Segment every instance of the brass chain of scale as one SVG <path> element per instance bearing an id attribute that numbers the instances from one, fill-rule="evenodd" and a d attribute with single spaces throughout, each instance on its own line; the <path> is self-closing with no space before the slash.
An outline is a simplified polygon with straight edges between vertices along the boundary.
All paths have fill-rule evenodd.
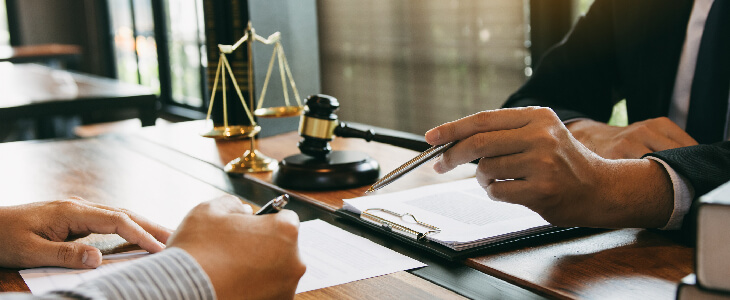
<path id="1" fill-rule="evenodd" d="M 257 125 L 253 116 L 268 118 L 290 117 L 300 115 L 303 110 L 300 97 L 280 40 L 280 33 L 276 32 L 267 38 L 256 35 L 252 27 L 235 45 L 219 45 L 220 55 L 207 115 L 205 123 L 209 122 L 218 85 L 218 79 L 222 79 L 224 129 L 202 135 L 212 137 L 234 138 L 242 136 L 254 137 L 260 130 L 260 126 Z M 240 46 L 245 41 L 249 41 L 249 45 L 254 39 L 268 45 L 275 44 L 272 53 L 258 105 L 252 115 L 243 97 L 225 54 L 230 53 Z M 248 128 L 240 126 L 233 128 L 228 124 L 226 84 L 225 76 L 226 72 L 229 75 L 240 100 L 252 125 Z M 285 106 L 262 108 L 272 71 L 275 58 L 277 60 L 281 77 L 282 89 L 285 102 Z M 288 79 L 293 91 L 297 105 L 291 105 L 290 101 L 286 79 Z M 251 91 L 253 86 L 249 86 L 249 98 L 253 97 Z M 252 69 L 249 63 L 249 77 L 252 77 Z M 224 74 L 220 73 L 222 69 Z M 252 81 L 248 80 L 251 85 Z"/>
<path id="2" fill-rule="evenodd" d="M 303 109 L 300 96 L 296 87 L 288 62 L 284 53 L 283 47 L 278 39 L 274 42 L 274 48 L 268 67 L 261 94 L 259 98 L 258 105 L 254 113 L 255 116 L 267 118 L 290 117 L 300 115 Z M 281 79 L 285 106 L 262 108 L 271 75 L 275 58 L 278 62 Z M 291 105 L 286 80 L 288 77 L 297 105 Z"/>
<path id="3" fill-rule="evenodd" d="M 219 79 L 221 79 L 223 106 L 223 111 L 224 125 L 222 129 L 218 129 L 214 128 L 212 131 L 201 134 L 206 137 L 223 138 L 237 138 L 243 136 L 253 137 L 262 129 L 256 123 L 248 105 L 246 103 L 236 79 L 225 54 L 226 45 L 219 45 L 221 51 L 215 77 L 206 119 L 206 124 L 210 121 Z M 234 87 L 248 118 L 251 122 L 251 126 L 229 126 L 228 122 L 227 99 L 227 94 L 226 73 L 231 79 Z"/>
<path id="4" fill-rule="evenodd" d="M 233 45 L 219 45 L 220 56 L 207 116 L 206 123 L 210 120 L 213 105 L 217 88 L 218 80 L 222 79 L 224 126 L 222 133 L 216 129 L 204 136 L 220 138 L 233 138 L 243 136 L 250 137 L 251 148 L 240 157 L 228 163 L 224 168 L 226 172 L 239 174 L 253 172 L 262 172 L 275 170 L 278 162 L 262 154 L 256 149 L 255 135 L 261 130 L 253 116 L 268 118 L 289 117 L 299 115 L 303 112 L 303 106 L 280 41 L 280 33 L 276 32 L 265 39 L 257 35 L 249 22 L 248 28 L 243 37 Z M 258 41 L 268 45 L 274 44 L 274 48 L 267 72 L 261 95 L 256 110 L 252 113 L 242 94 L 230 65 L 226 57 L 226 53 L 231 53 L 239 47 L 244 41 L 247 41 L 248 53 L 248 85 L 249 99 L 253 107 L 253 84 L 252 51 L 254 41 Z M 228 123 L 226 83 L 225 73 L 231 77 L 232 83 L 249 119 L 251 124 L 250 129 L 240 125 L 234 131 Z M 272 71 L 275 57 L 279 63 L 285 106 L 264 108 L 262 106 Z M 288 78 L 298 105 L 294 106 L 290 103 L 286 79 Z"/>

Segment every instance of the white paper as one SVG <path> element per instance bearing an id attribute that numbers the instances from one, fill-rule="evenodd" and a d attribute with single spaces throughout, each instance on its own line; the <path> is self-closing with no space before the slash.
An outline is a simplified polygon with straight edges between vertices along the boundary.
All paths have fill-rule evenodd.
<path id="1" fill-rule="evenodd" d="M 475 179 L 471 178 L 448 183 L 426 186 L 393 193 L 368 196 L 344 200 L 345 204 L 344 209 L 357 213 L 374 208 L 383 208 L 402 214 L 409 213 L 415 216 L 419 221 L 439 228 L 442 232 L 428 236 L 430 239 L 456 249 L 460 249 L 472 245 L 478 245 L 501 240 L 521 234 L 549 229 L 551 225 L 536 213 L 521 205 L 511 204 L 492 200 L 480 186 Z M 405 225 L 420 232 L 424 232 L 423 228 L 418 225 L 382 212 L 374 212 L 376 216 Z"/>
<path id="2" fill-rule="evenodd" d="M 298 293 L 392 273 L 426 266 L 425 264 L 363 238 L 350 233 L 320 220 L 312 220 L 301 224 L 306 224 L 306 230 L 300 229 L 299 245 L 304 262 L 308 269 L 300 281 L 296 292 Z"/>
<path id="3" fill-rule="evenodd" d="M 89 281 L 101 276 L 112 273 L 139 258 L 149 255 L 148 251 L 140 250 L 107 255 L 103 255 L 102 265 L 95 269 L 79 269 L 57 268 L 51 267 L 27 269 L 19 271 L 20 274 L 33 294 L 40 295 L 55 290 L 72 288 L 84 282 Z"/>
<path id="4" fill-rule="evenodd" d="M 299 233 L 299 247 L 302 258 L 307 267 L 307 271 L 300 280 L 296 293 L 300 293 L 322 288 L 425 266 L 425 264 L 358 236 L 352 234 L 320 220 L 313 220 L 301 223 Z M 138 258 L 149 255 L 146 251 L 135 251 L 103 256 L 103 265 L 94 270 L 82 269 L 78 270 L 62 268 L 38 268 L 21 270 L 20 274 L 33 294 L 39 295 L 53 290 L 68 289 L 103 275 L 111 273 Z"/>

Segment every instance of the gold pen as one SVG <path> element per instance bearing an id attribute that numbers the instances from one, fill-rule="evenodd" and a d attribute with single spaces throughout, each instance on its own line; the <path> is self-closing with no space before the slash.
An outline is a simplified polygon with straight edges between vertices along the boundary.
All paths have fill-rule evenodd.
<path id="1" fill-rule="evenodd" d="M 459 141 L 454 141 L 441 145 L 434 146 L 423 152 L 386 175 L 373 184 L 365 193 L 373 192 L 391 183 L 406 174 L 423 164 L 438 156 L 446 151 Z"/>

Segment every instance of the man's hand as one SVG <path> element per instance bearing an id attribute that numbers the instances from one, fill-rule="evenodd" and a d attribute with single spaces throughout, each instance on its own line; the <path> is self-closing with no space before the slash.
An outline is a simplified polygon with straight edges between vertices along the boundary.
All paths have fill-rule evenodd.
<path id="1" fill-rule="evenodd" d="M 602 158 L 578 142 L 549 108 L 527 107 L 482 112 L 437 127 L 426 133 L 426 141 L 434 145 L 460 140 L 457 144 L 443 154 L 433 167 L 439 173 L 444 173 L 461 164 L 480 159 L 477 172 L 478 182 L 493 199 L 523 205 L 538 213 L 550 223 L 559 226 L 576 226 L 612 228 L 625 227 L 655 228 L 665 226 L 673 209 L 673 192 L 671 182 L 668 175 L 661 165 L 648 159 L 610 160 Z"/>
<path id="2" fill-rule="evenodd" d="M 688 146 L 692 146 L 698 144 L 693 138 L 672 121 L 664 117 L 637 122 L 625 127 L 618 127 L 588 119 L 571 122 L 566 126 L 573 135 L 577 139 L 591 150 L 603 157 L 608 159 L 639 158 L 648 153 Z"/>
<path id="3" fill-rule="evenodd" d="M 297 244 L 299 219 L 295 212 L 283 209 L 280 213 L 254 216 L 250 206 L 242 204 L 240 200 L 232 196 L 226 196 L 199 205 L 190 212 L 170 239 L 168 246 L 182 248 L 195 258 L 210 278 L 219 299 L 292 299 L 298 283 L 306 268 L 300 258 Z"/>
<path id="4" fill-rule="evenodd" d="M 127 240 L 152 253 L 161 251 L 165 248 L 164 243 L 172 232 L 133 213 L 123 209 L 114 208 L 90 202 L 76 197 L 65 200 L 40 202 L 16 206 L 0 207 L 0 227 L 3 231 L 0 235 L 0 267 L 24 268 L 46 266 L 57 266 L 71 268 L 95 268 L 101 264 L 101 252 L 92 246 L 66 241 L 69 237 L 78 237 L 94 233 L 116 233 Z"/>

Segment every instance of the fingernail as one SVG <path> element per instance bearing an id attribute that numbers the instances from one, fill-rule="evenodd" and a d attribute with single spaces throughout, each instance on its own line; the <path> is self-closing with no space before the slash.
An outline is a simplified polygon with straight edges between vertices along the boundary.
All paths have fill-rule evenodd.
<path id="1" fill-rule="evenodd" d="M 443 172 L 443 168 L 440 157 L 438 157 L 435 162 L 433 166 L 433 168 L 437 173 L 442 174 Z"/>
<path id="2" fill-rule="evenodd" d="M 97 251 L 87 250 L 83 253 L 82 258 L 82 264 L 88 267 L 92 268 L 96 268 L 101 263 L 101 259 L 100 252 Z"/>
<path id="3" fill-rule="evenodd" d="M 248 214 L 252 214 L 253 212 L 253 208 L 248 204 L 244 204 L 243 207 L 244 213 Z"/>
<path id="4" fill-rule="evenodd" d="M 426 140 L 431 141 L 438 141 L 440 137 L 440 133 L 438 129 L 430 129 L 425 135 Z"/>

